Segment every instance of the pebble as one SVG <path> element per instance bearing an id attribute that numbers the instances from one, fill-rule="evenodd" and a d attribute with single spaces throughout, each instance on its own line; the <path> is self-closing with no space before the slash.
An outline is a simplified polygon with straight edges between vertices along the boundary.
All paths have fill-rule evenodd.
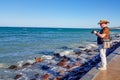
<path id="1" fill-rule="evenodd" d="M 65 66 L 65 68 L 70 69 L 74 66 L 72 65 L 69 65 Z"/>
<path id="2" fill-rule="evenodd" d="M 64 67 L 66 65 L 66 61 L 67 60 L 63 59 L 58 63 L 56 64 L 59 66 Z"/>
<path id="3" fill-rule="evenodd" d="M 60 54 L 58 53 L 53 54 L 55 57 L 60 58 Z"/>
<path id="4" fill-rule="evenodd" d="M 82 59 L 80 58 L 75 59 L 78 61 L 79 61 Z"/>
<path id="5" fill-rule="evenodd" d="M 51 68 L 46 65 L 43 65 L 41 68 L 41 69 L 45 70 L 49 70 L 47 69 Z"/>
<path id="6" fill-rule="evenodd" d="M 36 80 L 34 77 L 33 79 L 29 79 L 32 80 Z"/>
<path id="7" fill-rule="evenodd" d="M 74 54 L 80 55 L 83 53 L 80 51 L 78 52 L 77 52 Z"/>
<path id="8" fill-rule="evenodd" d="M 23 76 L 21 74 L 17 74 L 14 78 L 15 80 Z"/>
<path id="9" fill-rule="evenodd" d="M 44 74 L 41 78 L 41 80 L 49 80 L 49 74 Z"/>
<path id="10" fill-rule="evenodd" d="M 84 46 L 80 46 L 77 48 L 86 48 Z"/>
<path id="11" fill-rule="evenodd" d="M 21 66 L 24 68 L 25 68 L 31 65 L 30 63 L 26 63 Z"/>
<path id="12" fill-rule="evenodd" d="M 61 78 L 56 77 L 52 80 L 63 80 L 61 76 Z"/>
<path id="13" fill-rule="evenodd" d="M 42 59 L 38 57 L 35 57 L 35 62 L 42 62 Z"/>
<path id="14" fill-rule="evenodd" d="M 87 49 L 83 50 L 87 52 L 88 53 L 93 51 L 88 49 Z"/>
<path id="15" fill-rule="evenodd" d="M 15 69 L 14 70 L 18 68 L 16 65 L 11 65 L 11 66 L 7 68 L 11 69 Z"/>
<path id="16" fill-rule="evenodd" d="M 83 65 L 78 62 L 75 62 L 74 65 L 77 66 L 81 66 Z"/>
<path id="17" fill-rule="evenodd" d="M 39 77 L 39 73 L 34 74 L 35 77 L 38 78 Z"/>

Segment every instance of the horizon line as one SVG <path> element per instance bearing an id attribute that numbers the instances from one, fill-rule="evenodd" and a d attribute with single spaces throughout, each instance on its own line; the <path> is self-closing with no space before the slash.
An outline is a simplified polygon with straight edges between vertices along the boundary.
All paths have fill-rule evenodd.
<path id="1" fill-rule="evenodd" d="M 53 27 L 49 26 L 48 27 L 46 26 L 41 27 L 43 26 L 39 27 L 41 26 L 0 26 L 1 27 L 8 27 L 15 28 L 13 27 L 24 28 L 89 28 L 87 29 L 96 28 L 100 28 L 98 27 L 66 27 L 54 26 Z M 118 27 L 108 27 L 111 28 L 120 28 L 120 26 L 116 26 Z"/>
<path id="2" fill-rule="evenodd" d="M 35 28 L 97 28 L 95 27 L 66 27 L 54 26 L 53 27 L 49 26 L 0 26 L 1 27 L 22 27 Z"/>

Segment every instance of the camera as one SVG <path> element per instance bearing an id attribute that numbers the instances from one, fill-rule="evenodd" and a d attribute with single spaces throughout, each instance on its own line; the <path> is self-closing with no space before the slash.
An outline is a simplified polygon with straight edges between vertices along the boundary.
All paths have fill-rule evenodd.
<path id="1" fill-rule="evenodd" d="M 92 30 L 91 33 L 93 34 L 95 30 Z"/>

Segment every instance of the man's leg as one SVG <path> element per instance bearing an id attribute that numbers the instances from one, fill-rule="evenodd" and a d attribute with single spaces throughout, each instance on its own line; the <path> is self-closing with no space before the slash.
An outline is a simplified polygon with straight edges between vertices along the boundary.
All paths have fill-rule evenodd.
<path id="1" fill-rule="evenodd" d="M 103 49 L 101 44 L 100 46 L 99 44 L 100 55 L 102 66 L 102 68 L 106 69 L 107 62 L 106 59 L 106 49 Z"/>

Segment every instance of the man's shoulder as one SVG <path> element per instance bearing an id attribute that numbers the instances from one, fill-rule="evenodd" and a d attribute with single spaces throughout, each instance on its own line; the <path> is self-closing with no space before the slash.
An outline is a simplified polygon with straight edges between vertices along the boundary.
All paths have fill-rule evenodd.
<path id="1" fill-rule="evenodd" d="M 109 27 L 106 27 L 102 30 L 109 30 Z"/>

